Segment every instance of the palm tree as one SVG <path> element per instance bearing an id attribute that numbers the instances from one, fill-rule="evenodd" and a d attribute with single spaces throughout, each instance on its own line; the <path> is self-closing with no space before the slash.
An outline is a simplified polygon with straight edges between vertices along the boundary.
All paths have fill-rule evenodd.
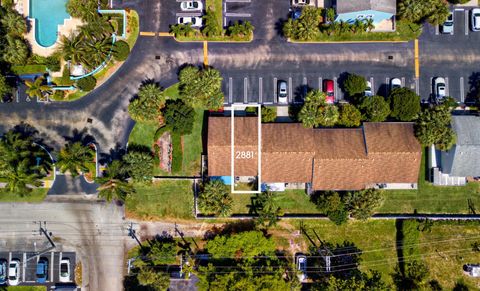
<path id="1" fill-rule="evenodd" d="M 7 42 L 5 47 L 3 55 L 3 59 L 10 64 L 14 64 L 23 65 L 26 61 L 29 54 L 29 50 L 23 38 L 12 37 L 8 34 L 6 38 Z"/>
<path id="2" fill-rule="evenodd" d="M 6 14 L 2 17 L 0 21 L 3 26 L 5 27 L 9 34 L 21 35 L 25 33 L 26 33 L 27 29 L 26 22 L 24 18 L 14 10 L 8 10 Z"/>
<path id="3" fill-rule="evenodd" d="M 45 77 L 39 77 L 33 82 L 31 82 L 26 80 L 25 83 L 26 84 L 28 88 L 26 92 L 30 97 L 35 98 L 35 97 L 42 100 L 46 96 L 44 95 L 49 94 L 53 93 L 51 87 L 43 83 L 45 79 L 43 78 Z"/>
<path id="4" fill-rule="evenodd" d="M 124 202 L 127 196 L 131 194 L 135 193 L 135 188 L 126 180 L 126 176 L 125 167 L 122 162 L 118 160 L 114 160 L 108 167 L 103 177 L 96 178 L 96 182 L 100 184 L 98 189 L 99 193 L 98 196 L 105 199 L 106 201 L 110 201 L 113 199 Z"/>
<path id="5" fill-rule="evenodd" d="M 365 29 L 367 29 L 369 33 L 370 32 L 375 28 L 374 21 L 372 18 L 368 18 L 367 20 L 366 18 L 364 25 L 365 25 Z"/>
<path id="6" fill-rule="evenodd" d="M 90 147 L 84 145 L 80 142 L 76 142 L 74 143 L 66 144 L 65 148 L 64 148 L 59 152 L 59 156 L 56 165 L 62 173 L 69 172 L 74 177 L 79 176 L 79 170 L 85 173 L 89 171 L 86 163 L 92 162 L 94 158 L 94 153 Z"/>
<path id="7" fill-rule="evenodd" d="M 223 217 L 227 216 L 231 213 L 233 201 L 228 188 L 223 182 L 216 180 L 218 181 L 210 181 L 205 184 L 203 190 L 198 199 L 198 203 L 200 210 L 208 214 L 212 214 L 218 215 Z"/>
<path id="8" fill-rule="evenodd" d="M 80 37 L 74 36 L 73 35 L 69 37 L 63 36 L 62 35 L 61 41 L 60 50 L 59 50 L 63 58 L 68 61 L 69 60 L 75 64 L 82 63 L 83 59 L 84 61 L 85 53 L 83 43 Z"/>
<path id="9" fill-rule="evenodd" d="M 85 59 L 83 63 L 88 69 L 93 69 L 97 67 L 107 60 L 107 58 L 112 48 L 112 38 L 104 38 L 93 42 L 89 42 L 85 43 L 85 48 L 86 55 Z"/>
<path id="10" fill-rule="evenodd" d="M 31 167 L 30 163 L 28 159 L 25 159 L 14 165 L 10 164 L 7 166 L 3 166 L 0 172 L 0 177 L 6 181 L 6 187 L 10 192 L 19 194 L 22 196 L 27 193 L 31 191 L 30 187 L 37 187 L 41 186 L 42 182 L 40 180 L 41 176 L 35 172 L 31 171 Z"/>

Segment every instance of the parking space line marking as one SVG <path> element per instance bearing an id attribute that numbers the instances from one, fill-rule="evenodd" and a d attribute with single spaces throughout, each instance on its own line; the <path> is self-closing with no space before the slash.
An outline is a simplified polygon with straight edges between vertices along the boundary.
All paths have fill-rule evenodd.
<path id="1" fill-rule="evenodd" d="M 202 15 L 202 13 L 200 12 L 182 12 L 184 13 L 180 12 L 182 13 L 176 13 L 176 17 L 201 17 Z"/>
<path id="2" fill-rule="evenodd" d="M 439 25 L 435 25 L 435 35 L 439 35 Z"/>
<path id="3" fill-rule="evenodd" d="M 335 100 L 334 101 L 340 100 L 340 99 L 337 93 L 338 91 L 337 77 L 334 77 L 333 81 L 334 83 L 334 96 Z"/>
<path id="4" fill-rule="evenodd" d="M 373 95 L 376 95 L 375 87 L 374 85 L 374 81 L 373 77 L 370 77 L 371 89 Z"/>
<path id="5" fill-rule="evenodd" d="M 204 60 L 203 62 L 205 66 L 208 66 L 209 62 L 208 61 L 208 43 L 209 42 L 205 41 L 203 43 L 203 56 Z"/>
<path id="6" fill-rule="evenodd" d="M 322 77 L 319 77 L 318 80 L 318 88 L 321 92 L 323 88 L 322 80 Z"/>
<path id="7" fill-rule="evenodd" d="M 19 103 L 19 92 L 17 88 L 16 93 L 16 102 Z"/>
<path id="8" fill-rule="evenodd" d="M 156 32 L 146 32 L 142 31 L 141 33 L 140 31 L 140 36 L 156 36 Z"/>
<path id="9" fill-rule="evenodd" d="M 249 13 L 225 13 L 225 16 L 228 17 L 251 17 L 251 14 Z"/>
<path id="10" fill-rule="evenodd" d="M 303 77 L 303 81 L 302 85 L 308 85 L 307 78 L 308 77 Z"/>
<path id="11" fill-rule="evenodd" d="M 449 84 L 448 77 L 445 77 L 446 94 L 446 96 L 450 96 L 449 88 Z"/>
<path id="12" fill-rule="evenodd" d="M 390 87 L 390 82 L 389 84 L 390 78 L 388 77 L 386 77 L 385 82 L 386 80 L 385 84 L 386 84 L 385 88 L 385 92 L 386 96 L 388 95 Z"/>
<path id="13" fill-rule="evenodd" d="M 22 264 L 21 262 L 22 268 L 22 281 L 26 282 L 25 281 L 25 271 L 27 262 L 26 261 L 26 253 L 24 252 L 22 256 Z"/>
<path id="14" fill-rule="evenodd" d="M 290 76 L 288 81 L 290 82 L 288 83 L 289 89 L 289 102 L 292 102 L 293 97 L 292 94 L 293 96 L 292 91 L 293 93 L 292 86 L 292 79 Z"/>
<path id="15" fill-rule="evenodd" d="M 465 10 L 464 15 L 465 24 L 464 22 L 465 35 L 468 35 L 469 31 L 468 18 L 468 14 L 469 14 L 468 10 Z"/>
<path id="16" fill-rule="evenodd" d="M 460 94 L 461 102 L 464 103 L 465 96 L 464 91 L 464 78 L 462 77 L 460 77 Z"/>
<path id="17" fill-rule="evenodd" d="M 430 95 L 434 94 L 433 93 L 433 77 L 430 77 L 430 84 L 429 82 L 430 86 L 429 84 L 430 90 Z"/>
<path id="18" fill-rule="evenodd" d="M 247 96 L 248 84 L 248 80 L 246 76 L 244 79 L 244 103 L 248 103 Z"/>
<path id="19" fill-rule="evenodd" d="M 277 103 L 278 102 L 277 97 L 277 78 L 275 78 L 273 79 L 274 87 L 273 85 L 274 93 L 274 103 Z"/>
<path id="20" fill-rule="evenodd" d="M 229 77 L 229 87 L 228 85 L 229 93 L 229 103 L 231 104 L 233 100 L 233 87 L 232 89 L 233 85 L 233 81 L 232 77 Z"/>
<path id="21" fill-rule="evenodd" d="M 419 61 L 419 46 L 418 39 L 415 39 L 414 44 L 414 51 L 415 69 L 415 77 L 418 78 L 419 78 L 419 72 L 420 68 Z"/>
<path id="22" fill-rule="evenodd" d="M 53 277 L 54 273 L 53 268 L 55 263 L 54 258 L 54 252 L 51 252 L 51 261 L 52 263 L 50 265 L 50 272 L 51 272 L 49 277 L 51 282 L 52 280 L 53 282 Z"/>
<path id="23" fill-rule="evenodd" d="M 225 2 L 236 3 L 249 3 L 252 1 L 250 0 L 225 0 Z"/>
<path id="24" fill-rule="evenodd" d="M 405 85 L 405 77 L 402 77 L 401 80 L 401 84 L 403 88 Z"/>
<path id="25" fill-rule="evenodd" d="M 419 79 L 417 78 L 415 78 L 415 90 L 417 95 L 421 94 L 420 93 L 419 88 Z"/>
<path id="26" fill-rule="evenodd" d="M 259 103 L 261 104 L 263 100 L 262 101 L 263 97 L 263 78 L 261 77 L 259 77 Z"/>

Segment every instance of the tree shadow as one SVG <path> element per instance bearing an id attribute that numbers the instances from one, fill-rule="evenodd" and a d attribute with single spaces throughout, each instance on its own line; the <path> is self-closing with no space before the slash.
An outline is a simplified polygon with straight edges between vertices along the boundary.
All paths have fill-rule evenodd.
<path id="1" fill-rule="evenodd" d="M 73 144 L 74 143 L 79 142 L 83 145 L 87 145 L 90 143 L 94 143 L 96 142 L 94 137 L 88 133 L 88 129 L 86 128 L 81 129 L 83 130 L 74 129 L 72 133 L 72 136 L 63 136 L 63 137 L 67 143 Z"/>
<path id="2" fill-rule="evenodd" d="M 399 272 L 402 274 L 406 273 L 405 272 L 405 266 L 403 248 L 403 240 L 404 236 L 402 231 L 403 227 L 404 220 L 398 219 L 395 221 L 396 235 L 396 250 L 398 262 Z"/>
<path id="3" fill-rule="evenodd" d="M 111 148 L 108 153 L 100 153 L 99 162 L 101 164 L 106 164 L 110 163 L 114 160 L 121 160 L 126 153 L 126 149 L 122 147 L 119 143 L 117 143 L 114 148 Z M 133 143 L 133 147 L 137 146 Z M 129 151 L 131 146 L 132 145 L 129 145 Z"/>
<path id="4" fill-rule="evenodd" d="M 382 83 L 379 87 L 378 92 L 377 90 L 376 95 L 378 95 L 384 97 L 388 102 L 388 100 L 390 85 L 385 83 Z"/>
<path id="5" fill-rule="evenodd" d="M 221 235 L 228 235 L 240 233 L 255 230 L 256 228 L 255 222 L 252 220 L 241 220 L 239 221 L 235 221 L 226 223 L 226 224 L 221 227 L 217 227 L 215 226 L 211 229 L 206 232 L 204 236 L 205 241 L 206 240 L 211 240 L 215 238 L 216 236 Z"/>
<path id="6" fill-rule="evenodd" d="M 274 29 L 278 36 L 283 37 L 285 37 L 285 35 L 283 31 L 284 24 L 286 23 L 288 19 L 288 14 L 286 18 L 280 18 L 275 22 Z"/>
<path id="7" fill-rule="evenodd" d="M 295 89 L 293 99 L 294 97 L 294 103 L 304 103 L 306 94 L 314 89 L 311 87 L 307 85 L 309 84 L 303 84 L 301 85 L 296 87 Z"/>
<path id="8" fill-rule="evenodd" d="M 480 72 L 473 72 L 469 77 L 468 81 L 469 89 L 465 97 L 465 103 L 473 104 L 477 103 L 477 96 L 479 96 L 480 90 Z"/>

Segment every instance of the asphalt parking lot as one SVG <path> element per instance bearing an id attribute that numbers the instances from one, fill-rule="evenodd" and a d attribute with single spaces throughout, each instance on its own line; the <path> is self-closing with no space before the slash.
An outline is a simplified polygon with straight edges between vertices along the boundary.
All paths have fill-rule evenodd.
<path id="1" fill-rule="evenodd" d="M 460 47 L 466 51 L 475 50 L 480 42 L 480 32 L 475 32 L 471 30 L 470 17 L 470 10 L 476 7 L 466 7 L 453 10 L 454 16 L 454 27 L 453 34 L 443 34 L 441 25 L 433 26 L 426 25 L 420 38 L 420 49 L 423 49 L 425 54 L 437 54 L 439 58 L 460 57 L 462 53 L 458 51 Z M 423 98 L 429 97 L 433 92 L 433 87 L 432 82 L 435 77 L 444 77 L 446 82 L 446 90 L 447 96 L 451 96 L 459 102 L 468 104 L 471 100 L 470 95 L 480 78 L 478 69 L 468 66 L 456 67 L 454 66 L 432 67 L 428 64 L 424 63 L 420 59 L 421 65 L 420 88 L 420 93 Z M 449 54 L 441 53 L 446 49 L 450 49 Z"/>
<path id="2" fill-rule="evenodd" d="M 223 5 L 223 23 L 224 27 L 225 27 L 232 23 L 236 21 L 243 21 L 247 20 L 251 21 L 252 16 L 254 13 L 254 7 L 252 4 L 252 0 L 224 0 Z"/>
<path id="3" fill-rule="evenodd" d="M 73 252 L 48 252 L 37 257 L 35 252 L 0 252 L 0 259 L 3 259 L 9 262 L 13 259 L 20 260 L 20 286 L 36 286 L 40 285 L 50 287 L 66 283 L 60 283 L 59 272 L 60 261 L 62 258 L 66 258 L 70 260 L 70 281 L 68 284 L 74 285 L 75 276 L 74 278 L 76 262 L 76 254 Z M 46 283 L 42 284 L 36 282 L 36 271 L 37 263 L 40 258 L 45 258 L 48 262 L 48 274 Z"/>
<path id="4" fill-rule="evenodd" d="M 278 74 L 257 75 L 236 73 L 237 74 L 225 74 L 222 86 L 225 97 L 224 104 L 278 104 L 277 91 L 277 85 L 279 81 L 286 81 L 288 89 L 288 99 L 290 104 L 299 104 L 303 103 L 305 94 L 310 90 L 315 89 L 323 90 L 323 81 L 328 79 L 333 80 L 335 85 L 334 89 L 335 99 L 337 102 L 346 100 L 341 87 L 341 82 L 344 76 L 335 74 L 307 73 L 290 73 L 286 72 Z M 394 75 L 390 78 L 381 74 L 364 75 L 367 80 L 371 82 L 374 94 L 380 95 L 386 97 L 389 93 L 389 86 L 391 78 L 398 78 L 402 81 L 402 85 L 416 91 L 418 87 L 413 76 L 399 76 Z"/>

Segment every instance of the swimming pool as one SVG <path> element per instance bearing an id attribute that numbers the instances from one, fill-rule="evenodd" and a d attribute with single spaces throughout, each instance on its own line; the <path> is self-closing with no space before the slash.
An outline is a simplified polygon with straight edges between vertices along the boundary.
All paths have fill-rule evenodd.
<path id="1" fill-rule="evenodd" d="M 58 36 L 58 25 L 64 23 L 64 19 L 69 19 L 70 17 L 66 10 L 66 4 L 68 0 L 30 0 L 29 13 L 29 18 L 35 18 L 35 37 L 36 41 L 40 46 L 49 47 L 55 44 Z"/>

